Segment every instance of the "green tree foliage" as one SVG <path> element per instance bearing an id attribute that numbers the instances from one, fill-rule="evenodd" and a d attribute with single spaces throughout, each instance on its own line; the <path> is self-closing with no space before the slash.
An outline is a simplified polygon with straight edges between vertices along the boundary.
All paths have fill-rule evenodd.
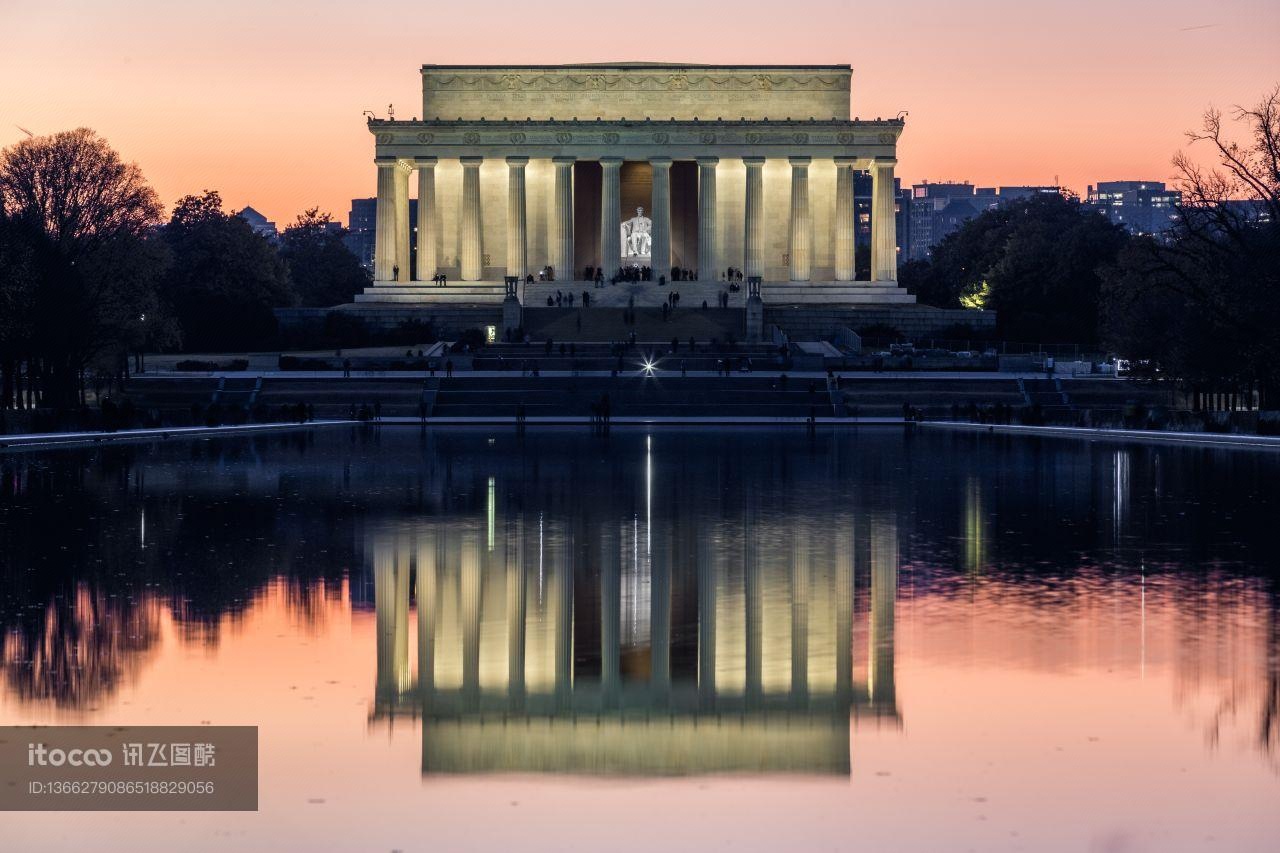
<path id="1" fill-rule="evenodd" d="M 325 307 L 350 302 L 354 295 L 370 284 L 370 276 L 344 242 L 347 231 L 334 223 L 329 214 L 312 207 L 298 216 L 297 220 L 283 231 L 280 247 L 280 254 L 286 265 L 302 306 Z"/>
<path id="2" fill-rule="evenodd" d="M 1100 268 L 1113 261 L 1129 239 L 1123 230 L 1073 198 L 1060 195 L 1038 195 L 996 207 L 965 223 L 935 247 L 930 261 L 909 263 L 903 266 L 902 280 L 923 303 L 944 307 L 981 307 L 997 311 L 998 332 L 1003 339 L 1032 342 L 1094 344 L 1098 338 L 1098 310 L 1101 285 Z"/>
<path id="3" fill-rule="evenodd" d="M 1235 107 L 1230 116 L 1247 137 L 1243 143 L 1234 139 L 1221 111 L 1212 108 L 1205 115 L 1201 129 L 1187 135 L 1192 143 L 1212 147 L 1220 164 L 1213 169 L 1202 168 L 1182 152 L 1174 158 L 1183 194 L 1178 223 L 1167 240 L 1138 240 L 1105 272 L 1104 311 L 1106 340 L 1120 355 L 1147 362 L 1151 371 L 1182 381 L 1188 389 L 1218 392 L 1261 391 L 1264 405 L 1276 405 L 1280 377 L 1280 90 L 1277 86 L 1253 108 Z"/>
<path id="4" fill-rule="evenodd" d="M 0 406 L 37 405 L 70 408 L 80 402 L 84 372 L 94 361 L 118 364 L 143 333 L 146 314 L 159 315 L 156 288 L 165 255 L 147 242 L 148 233 L 160 220 L 162 206 L 136 165 L 127 163 L 95 132 L 83 128 L 22 141 L 0 153 L 0 372 L 3 376 Z"/>
<path id="5" fill-rule="evenodd" d="M 245 350 L 270 346 L 275 337 L 276 324 L 272 309 L 296 303 L 286 267 L 273 246 L 240 217 L 224 212 L 218 192 L 206 190 L 202 195 L 188 195 L 179 200 L 161 236 L 172 257 L 163 291 L 181 328 L 184 348 L 189 351 Z"/>

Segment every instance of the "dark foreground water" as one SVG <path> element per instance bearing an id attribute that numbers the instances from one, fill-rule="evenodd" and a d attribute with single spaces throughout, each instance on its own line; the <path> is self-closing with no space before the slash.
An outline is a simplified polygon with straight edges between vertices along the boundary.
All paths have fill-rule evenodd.
<path id="1" fill-rule="evenodd" d="M 262 732 L 259 813 L 0 814 L 0 848 L 161 850 L 748 849 L 1277 850 L 1280 826 L 1280 454 L 874 430 L 808 438 L 799 432 L 617 432 L 605 441 L 578 432 L 434 432 L 403 428 L 0 456 L 0 723 L 253 724 Z"/>

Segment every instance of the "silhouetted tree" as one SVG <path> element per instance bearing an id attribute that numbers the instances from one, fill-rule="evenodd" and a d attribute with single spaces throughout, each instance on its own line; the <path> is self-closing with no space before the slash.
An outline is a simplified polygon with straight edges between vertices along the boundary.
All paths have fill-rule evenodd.
<path id="1" fill-rule="evenodd" d="M 930 261 L 904 264 L 903 279 L 922 302 L 941 307 L 983 307 L 997 310 L 998 333 L 1007 340 L 1093 344 L 1098 338 L 1099 268 L 1114 261 L 1128 239 L 1123 230 L 1072 197 L 1061 195 L 1036 195 L 985 211 L 942 240 L 934 249 Z"/>
<path id="2" fill-rule="evenodd" d="M 1244 143 L 1231 139 L 1220 109 L 1207 110 L 1200 130 L 1187 134 L 1191 144 L 1209 144 L 1218 159 L 1218 167 L 1206 169 L 1194 163 L 1184 151 L 1174 157 L 1183 196 L 1177 223 L 1166 239 L 1136 241 L 1106 273 L 1105 308 L 1106 340 L 1120 355 L 1149 361 L 1152 370 L 1182 381 L 1188 388 L 1224 392 L 1262 391 L 1264 398 L 1275 395 L 1280 375 L 1280 173 L 1280 85 L 1251 108 L 1234 107 L 1230 116 L 1249 136 Z"/>
<path id="3" fill-rule="evenodd" d="M 185 350 L 243 350 L 270 345 L 277 329 L 272 309 L 295 304 L 295 296 L 284 264 L 269 241 L 255 232 L 243 218 L 224 212 L 218 192 L 206 190 L 202 195 L 187 195 L 177 202 L 169 222 L 162 230 L 162 238 L 173 258 L 165 282 L 164 293 L 181 327 Z"/>
<path id="4" fill-rule="evenodd" d="M 370 276 L 344 242 L 347 231 L 332 220 L 328 213 L 322 213 L 316 208 L 311 208 L 298 216 L 295 222 L 284 230 L 279 248 L 288 270 L 301 305 L 323 307 L 350 302 L 354 295 L 370 284 Z"/>
<path id="5" fill-rule="evenodd" d="M 165 257 L 145 240 L 163 212 L 158 199 L 135 164 L 124 163 L 108 143 L 92 131 L 83 128 L 24 140 L 0 153 L 0 309 L 0 370 L 3 374 L 1 408 L 19 403 L 19 380 L 26 379 L 21 401 L 67 409 L 80 402 L 85 368 L 96 358 L 119 359 L 140 334 L 145 314 L 157 314 L 156 285 Z"/>

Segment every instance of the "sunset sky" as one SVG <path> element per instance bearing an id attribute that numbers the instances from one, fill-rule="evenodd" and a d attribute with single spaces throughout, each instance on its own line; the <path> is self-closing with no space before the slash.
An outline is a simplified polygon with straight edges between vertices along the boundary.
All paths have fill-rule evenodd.
<path id="1" fill-rule="evenodd" d="M 1272 0 L 901 0 L 892 3 L 845 0 L 588 2 L 584 0 L 509 0 L 338 2 L 158 0 L 0 0 L 0 146 L 25 138 L 22 127 L 38 135 L 85 125 L 99 131 L 128 159 L 138 162 L 167 205 L 186 193 L 214 187 L 234 209 L 249 203 L 283 225 L 304 208 L 318 205 L 345 222 L 350 198 L 374 194 L 373 144 L 360 112 L 394 106 L 405 119 L 421 112 L 419 66 L 424 63 L 554 63 L 634 60 L 709 63 L 850 63 L 854 70 L 854 113 L 868 118 L 909 111 L 898 173 L 905 181 L 967 179 L 982 184 L 1060 183 L 1080 193 L 1095 180 L 1171 178 L 1170 159 L 1207 104 L 1251 103 L 1280 79 L 1280 4 Z"/>

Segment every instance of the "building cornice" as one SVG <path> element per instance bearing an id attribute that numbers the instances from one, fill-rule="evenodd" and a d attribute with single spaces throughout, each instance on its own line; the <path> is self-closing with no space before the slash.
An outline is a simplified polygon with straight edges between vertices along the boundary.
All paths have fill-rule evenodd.
<path id="1" fill-rule="evenodd" d="M 864 160 L 893 157 L 905 123 L 900 120 L 736 120 L 732 121 L 670 120 L 612 121 L 604 120 L 552 121 L 548 120 L 396 121 L 369 120 L 378 156 L 406 158 L 428 156 L 451 158 L 462 156 L 502 157 L 523 155 L 535 157 L 573 156 L 588 160 L 603 157 L 668 157 L 690 160 L 700 156 L 817 157 L 850 157 Z"/>

